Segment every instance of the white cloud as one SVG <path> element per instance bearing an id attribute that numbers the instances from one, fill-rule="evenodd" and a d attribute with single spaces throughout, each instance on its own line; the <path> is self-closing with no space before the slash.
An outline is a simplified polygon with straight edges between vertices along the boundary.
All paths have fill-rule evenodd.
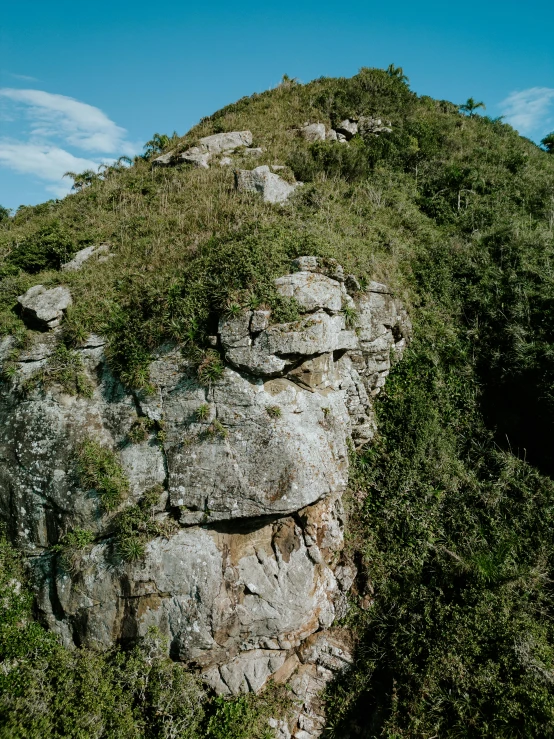
<path id="1" fill-rule="evenodd" d="M 54 146 L 44 146 L 28 143 L 0 141 L 0 163 L 21 174 L 32 174 L 44 180 L 58 183 L 55 187 L 67 194 L 71 188 L 71 180 L 66 186 L 62 179 L 65 172 L 70 171 L 80 172 L 89 169 L 97 170 L 98 163 L 92 160 L 76 157 L 65 150 Z"/>
<path id="2" fill-rule="evenodd" d="M 522 134 L 540 133 L 547 130 L 552 120 L 551 112 L 554 108 L 554 88 L 534 87 L 521 91 L 513 92 L 500 104 L 501 110 L 507 121 Z"/>
<path id="3" fill-rule="evenodd" d="M 83 150 L 106 153 L 127 152 L 131 145 L 125 141 L 126 130 L 118 126 L 100 109 L 67 96 L 29 89 L 0 88 L 0 96 L 26 106 L 26 114 L 30 121 L 32 138 L 44 139 L 64 137 L 69 145 Z"/>
<path id="4" fill-rule="evenodd" d="M 0 138 L 0 165 L 21 174 L 32 175 L 48 183 L 45 189 L 61 198 L 71 191 L 71 181 L 63 178 L 65 171 L 81 172 L 87 169 L 97 171 L 99 164 L 121 154 L 134 155 L 140 147 L 127 141 L 125 129 L 117 125 L 100 109 L 67 96 L 31 89 L 0 88 L 0 103 L 3 103 L 0 117 L 6 124 L 16 126 L 15 136 Z M 24 121 L 28 122 L 26 132 Z M 79 152 L 86 153 L 82 157 Z"/>
<path id="5" fill-rule="evenodd" d="M 38 81 L 37 78 L 31 76 L 20 74 L 8 72 L 3 71 L 3 74 L 5 74 L 15 79 L 21 80 L 24 81 L 30 81 L 34 82 Z"/>

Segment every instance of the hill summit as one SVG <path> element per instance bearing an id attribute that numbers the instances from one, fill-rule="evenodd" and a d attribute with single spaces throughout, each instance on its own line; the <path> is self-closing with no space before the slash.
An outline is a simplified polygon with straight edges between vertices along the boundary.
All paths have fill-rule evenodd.
<path id="1" fill-rule="evenodd" d="M 108 736 L 314 739 L 320 736 L 554 736 L 554 652 L 551 587 L 554 520 L 552 272 L 554 237 L 554 157 L 498 119 L 476 114 L 480 104 L 472 100 L 460 106 L 414 94 L 401 68 L 363 69 L 351 79 L 318 79 L 304 86 L 285 76 L 278 88 L 243 99 L 204 119 L 183 137 L 155 134 L 141 156 L 72 176 L 75 192 L 63 200 L 20 209 L 0 222 L 0 513 L 6 529 L 0 559 L 5 609 L 0 621 L 0 657 L 4 666 L 0 715 L 10 737 L 59 736 Z"/>

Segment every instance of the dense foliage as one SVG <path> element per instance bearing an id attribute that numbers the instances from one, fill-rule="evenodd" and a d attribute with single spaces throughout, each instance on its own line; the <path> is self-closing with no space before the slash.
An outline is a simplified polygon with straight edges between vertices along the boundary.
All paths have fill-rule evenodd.
<path id="1" fill-rule="evenodd" d="M 110 167 L 63 201 L 23 208 L 0 220 L 0 334 L 25 333 L 14 309 L 15 297 L 32 284 L 68 284 L 74 297 L 63 340 L 68 348 L 93 330 L 109 336 L 111 365 L 129 385 L 147 385 L 146 367 L 153 347 L 172 339 L 186 345 L 209 383 L 219 364 L 207 341 L 219 313 L 268 303 L 281 321 L 295 316 L 295 306 L 276 297 L 270 282 L 300 253 L 334 257 L 361 280 L 378 279 L 391 285 L 408 306 L 415 326 L 415 342 L 392 374 L 377 407 L 380 432 L 374 443 L 354 458 L 348 547 L 360 570 L 347 620 L 358 638 L 357 661 L 351 673 L 328 691 L 329 735 L 375 737 L 554 737 L 553 536 L 554 499 L 552 434 L 554 430 L 554 160 L 548 135 L 540 148 L 498 120 L 476 114 L 480 104 L 470 100 L 463 107 L 413 94 L 401 69 L 363 70 L 350 80 L 321 79 L 304 86 L 287 78 L 278 89 L 238 101 L 203 121 L 184 138 L 156 136 L 130 167 Z M 256 737 L 267 731 L 264 697 L 206 703 L 196 682 L 147 643 L 130 652 L 106 655 L 66 654 L 29 617 L 29 597 L 16 594 L 8 574 L 3 584 L 19 611 L 6 610 L 0 629 L 3 661 L 1 711 L 11 736 L 82 736 L 93 724 L 103 736 L 171 736 Z M 203 135 L 249 128 L 265 151 L 260 163 L 282 162 L 304 183 L 287 207 L 278 208 L 234 191 L 232 172 L 221 167 L 152 169 L 148 158 L 167 147 L 186 147 Z M 348 144 L 302 141 L 292 130 L 309 119 L 334 124 L 347 116 L 373 116 L 392 121 L 392 135 L 358 135 Z M 91 264 L 80 272 L 60 275 L 59 264 L 81 244 L 110 241 L 115 257 L 107 264 Z M 138 547 L 149 534 L 148 500 L 121 522 L 121 547 Z M 104 474 L 108 493 L 117 474 L 99 450 L 87 450 L 82 474 Z M 174 684 L 184 697 L 178 710 L 194 712 L 194 721 L 176 710 L 165 687 Z M 14 555 L 3 549 L 8 573 Z"/>

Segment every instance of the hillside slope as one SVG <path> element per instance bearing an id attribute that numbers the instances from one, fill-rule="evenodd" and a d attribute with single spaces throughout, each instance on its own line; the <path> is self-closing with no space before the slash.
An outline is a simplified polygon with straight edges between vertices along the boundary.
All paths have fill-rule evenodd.
<path id="1" fill-rule="evenodd" d="M 202 121 L 184 137 L 157 141 L 176 154 L 197 145 L 201 137 L 228 131 L 253 131 L 253 146 L 263 149 L 253 165 L 249 154 L 233 153 L 233 167 L 152 166 L 161 149 L 126 166 L 113 166 L 62 201 L 24 208 L 0 223 L 0 334 L 16 338 L 3 372 L 6 386 L 31 338 L 16 308 L 17 297 L 33 285 L 68 286 L 74 300 L 64 319 L 55 378 L 69 392 L 85 394 L 75 353 L 91 333 L 106 337 L 109 369 L 131 391 L 149 393 L 151 359 L 163 344 L 178 343 L 194 367 L 210 367 L 219 316 L 235 317 L 247 310 L 269 309 L 278 324 L 298 318 L 297 306 L 279 296 L 273 280 L 289 272 L 291 260 L 308 255 L 339 262 L 363 289 L 373 281 L 388 285 L 410 314 L 415 338 L 375 403 L 378 434 L 351 455 L 346 552 L 358 571 L 342 623 L 355 639 L 355 665 L 326 690 L 329 736 L 401 737 L 554 737 L 554 645 L 552 629 L 553 485 L 553 336 L 554 158 L 500 121 L 462 115 L 453 104 L 415 95 L 399 73 L 365 69 L 351 79 L 321 79 L 304 86 L 286 79 L 279 88 L 238 101 Z M 280 698 L 243 698 L 205 705 L 212 719 L 170 735 L 154 717 L 150 726 L 136 724 L 140 689 L 125 697 L 127 729 L 120 728 L 108 700 L 80 712 L 106 716 L 103 736 L 261 736 Z M 4 660 L 19 659 L 34 691 L 7 682 L 0 707 L 12 736 L 35 736 L 47 724 L 51 736 L 77 736 L 72 719 L 54 725 L 51 713 L 61 711 L 27 663 L 43 636 L 38 630 L 13 649 L 13 630 L 6 629 Z M 280 176 L 303 183 L 283 205 L 268 204 L 255 194 L 236 192 L 233 168 L 281 165 Z M 363 116 L 390 121 L 391 133 L 362 132 L 347 141 L 308 141 L 297 133 L 304 123 L 322 122 L 327 130 Z M 80 248 L 107 243 L 110 259 L 92 261 L 77 272 L 59 270 Z M 132 658 L 123 652 L 108 679 L 124 685 Z M 39 692 L 46 707 L 36 722 L 24 696 Z M 51 681 L 61 680 L 42 645 Z M 160 656 L 160 673 L 177 669 Z M 196 692 L 189 705 L 206 700 Z M 147 709 L 157 715 L 154 698 Z M 10 528 L 9 505 L 3 514 Z"/>

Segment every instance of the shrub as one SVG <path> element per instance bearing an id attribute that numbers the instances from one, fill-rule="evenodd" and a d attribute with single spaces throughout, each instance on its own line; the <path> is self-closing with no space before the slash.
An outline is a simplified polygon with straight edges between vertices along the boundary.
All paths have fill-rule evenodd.
<path id="1" fill-rule="evenodd" d="M 62 263 L 67 262 L 77 250 L 75 240 L 66 226 L 58 219 L 53 219 L 34 233 L 30 235 L 20 242 L 15 244 L 9 256 L 9 263 L 25 271 L 33 274 L 46 269 L 58 269 Z"/>

